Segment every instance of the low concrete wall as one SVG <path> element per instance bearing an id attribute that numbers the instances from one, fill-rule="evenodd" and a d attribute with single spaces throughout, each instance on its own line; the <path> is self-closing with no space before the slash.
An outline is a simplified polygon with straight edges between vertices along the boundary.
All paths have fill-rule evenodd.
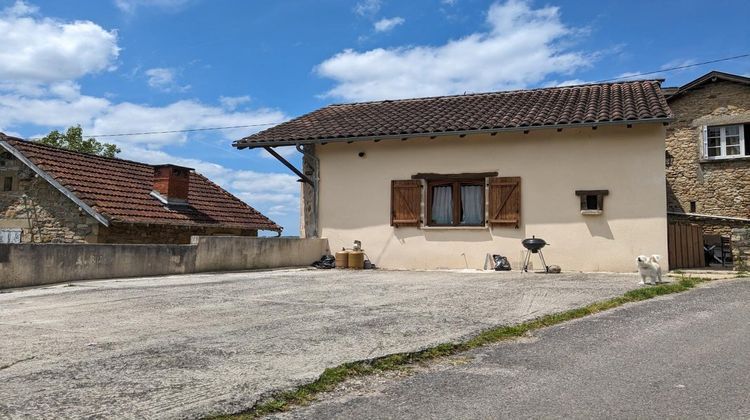
<path id="1" fill-rule="evenodd" d="M 23 287 L 79 280 L 127 277 L 153 276 L 171 274 L 183 274 L 212 271 L 221 271 L 298 266 L 307 266 L 329 251 L 327 239 L 271 238 L 215 236 L 211 237 L 193 237 L 190 245 L 128 245 L 92 244 L 0 244 L 0 288 Z"/>
<path id="2" fill-rule="evenodd" d="M 328 243 L 326 239 L 305 238 L 268 238 L 250 237 L 194 236 L 190 242 L 197 247 L 194 272 L 243 270 L 249 268 L 268 268 L 310 265 L 328 251 Z"/>

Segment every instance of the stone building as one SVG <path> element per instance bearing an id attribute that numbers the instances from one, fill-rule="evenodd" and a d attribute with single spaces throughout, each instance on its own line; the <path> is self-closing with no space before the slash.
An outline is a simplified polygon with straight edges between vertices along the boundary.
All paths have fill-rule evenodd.
<path id="1" fill-rule="evenodd" d="M 149 165 L 137 162 L 78 153 L 21 140 L 0 133 L 0 242 L 113 243 L 189 243 L 191 235 L 227 235 L 256 236 L 259 229 L 281 233 L 282 228 L 262 214 L 192 169 L 173 165 Z"/>
<path id="2" fill-rule="evenodd" d="M 702 225 L 706 234 L 730 237 L 733 228 L 750 227 L 750 78 L 713 71 L 683 86 L 676 88 L 664 88 L 664 93 L 676 119 L 666 128 L 666 167 L 668 216 L 670 221 L 687 221 Z"/>

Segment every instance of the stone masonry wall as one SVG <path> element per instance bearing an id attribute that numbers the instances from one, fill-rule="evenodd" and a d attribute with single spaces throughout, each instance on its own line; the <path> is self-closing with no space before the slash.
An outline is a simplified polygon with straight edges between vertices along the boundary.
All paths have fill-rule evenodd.
<path id="1" fill-rule="evenodd" d="M 668 217 L 669 222 L 677 222 L 695 224 L 700 225 L 705 235 L 717 235 L 727 237 L 731 237 L 733 229 L 741 229 L 749 226 L 748 222 L 737 221 L 733 220 L 725 220 L 694 216 L 670 214 Z"/>
<path id="2" fill-rule="evenodd" d="M 204 228 L 198 227 L 190 227 L 167 225 L 141 225 L 113 223 L 108 227 L 101 226 L 99 229 L 98 243 L 121 244 L 187 244 L 191 243 L 191 236 L 197 235 L 204 236 L 228 235 L 237 236 L 257 236 L 257 230 L 237 229 L 232 229 L 208 227 Z"/>
<path id="3" fill-rule="evenodd" d="M 300 183 L 301 194 L 300 195 L 300 236 L 304 238 L 311 238 L 316 236 L 314 233 L 315 228 L 314 213 L 314 192 L 313 187 L 306 183 Z M 307 156 L 303 156 L 303 173 L 312 178 L 320 175 L 315 173 L 315 163 L 313 159 Z M 315 154 L 315 145 L 306 145 L 302 148 L 308 153 Z"/>
<path id="4" fill-rule="evenodd" d="M 697 203 L 694 213 L 729 217 L 750 218 L 750 157 L 726 160 L 701 161 L 702 137 L 702 125 L 713 125 L 750 123 L 750 86 L 724 81 L 717 81 L 687 92 L 676 98 L 669 103 L 677 119 L 667 128 L 666 149 L 673 157 L 673 164 L 665 170 L 668 186 L 668 212 L 690 212 L 690 201 Z M 699 222 L 708 225 L 715 224 L 727 237 L 733 223 L 712 222 Z"/>
<path id="5" fill-rule="evenodd" d="M 7 170 L 14 164 L 10 161 L 6 161 L 6 168 L 4 176 L 14 176 L 14 190 L 8 192 L 0 191 L 0 228 L 17 228 L 22 229 L 22 236 L 21 241 L 25 243 L 72 243 L 95 242 L 99 223 L 82 210 L 73 202 L 24 165 L 15 165 L 15 170 Z"/>
<path id="6" fill-rule="evenodd" d="M 669 102 L 677 120 L 667 128 L 666 151 L 673 156 L 673 164 L 666 169 L 668 211 L 680 213 L 694 213 L 708 215 L 741 218 L 750 218 L 750 158 L 743 158 L 727 160 L 702 161 L 702 126 L 709 125 L 750 123 L 750 87 L 732 82 L 718 81 L 692 90 Z M 670 215 L 670 221 L 688 221 L 702 225 L 704 233 L 730 237 L 733 229 L 750 227 L 750 222 Z M 695 212 L 691 211 L 690 201 L 695 202 Z"/>
<path id="7" fill-rule="evenodd" d="M 746 272 L 750 270 L 750 229 L 734 229 L 732 232 L 732 253 L 734 264 L 734 270 Z"/>

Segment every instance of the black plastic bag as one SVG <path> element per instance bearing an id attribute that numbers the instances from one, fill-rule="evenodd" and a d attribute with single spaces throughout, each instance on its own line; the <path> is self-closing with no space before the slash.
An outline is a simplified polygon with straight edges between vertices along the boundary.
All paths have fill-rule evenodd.
<path id="1" fill-rule="evenodd" d="M 511 270 L 511 266 L 508 260 L 505 256 L 499 255 L 492 255 L 492 256 L 494 263 L 494 270 L 497 271 L 509 271 Z"/>
<path id="2" fill-rule="evenodd" d="M 325 255 L 321 257 L 321 259 L 312 263 L 312 266 L 321 269 L 331 269 L 335 267 L 335 257 L 330 255 Z"/>

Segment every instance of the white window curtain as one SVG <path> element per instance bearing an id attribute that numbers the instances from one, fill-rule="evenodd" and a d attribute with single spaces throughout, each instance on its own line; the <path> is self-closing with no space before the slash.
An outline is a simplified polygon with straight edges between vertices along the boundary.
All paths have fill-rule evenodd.
<path id="1" fill-rule="evenodd" d="M 483 222 L 484 214 L 483 199 L 482 201 L 484 187 L 479 185 L 464 185 L 460 186 L 461 196 L 462 215 L 460 223 L 463 225 L 479 225 Z"/>
<path id="2" fill-rule="evenodd" d="M 432 192 L 432 204 L 431 213 L 432 223 L 440 225 L 447 225 L 453 223 L 452 208 L 452 186 L 434 186 Z"/>

